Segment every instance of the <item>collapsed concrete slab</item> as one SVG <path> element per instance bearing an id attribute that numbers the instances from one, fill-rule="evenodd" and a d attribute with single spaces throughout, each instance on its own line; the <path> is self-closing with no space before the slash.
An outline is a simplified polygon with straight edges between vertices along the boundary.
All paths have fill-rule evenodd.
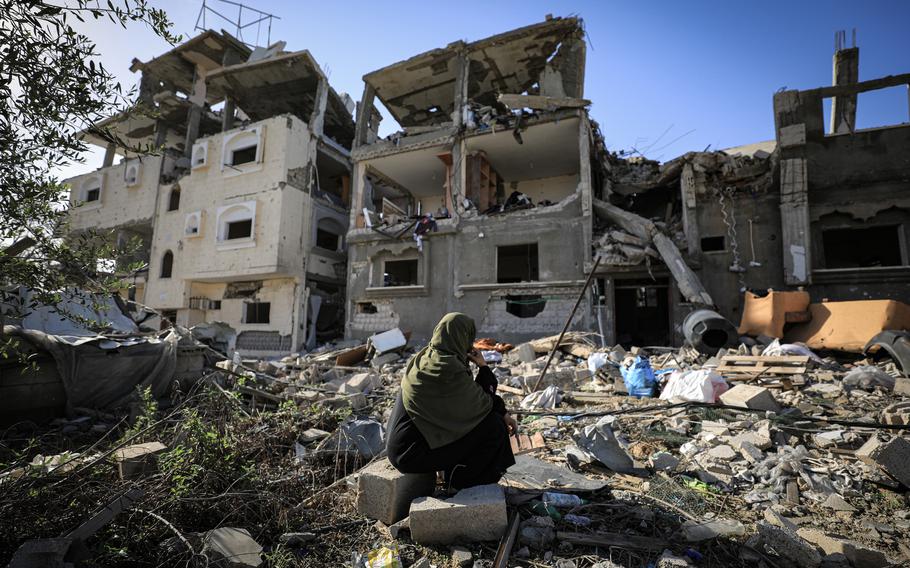
<path id="1" fill-rule="evenodd" d="M 905 486 L 910 487 L 910 442 L 903 438 L 894 437 L 888 441 L 883 441 L 874 436 L 855 452 L 856 457 L 866 464 L 880 467 L 899 481 Z"/>
<path id="2" fill-rule="evenodd" d="M 404 474 L 395 469 L 386 458 L 373 463 L 360 472 L 357 495 L 357 510 L 364 516 L 381 521 L 389 526 L 408 516 L 409 507 L 414 499 L 432 494 L 435 487 L 436 478 L 434 473 L 420 474 Z"/>
<path id="3" fill-rule="evenodd" d="M 808 528 L 799 528 L 796 533 L 805 540 L 817 546 L 828 555 L 839 554 L 845 556 L 852 566 L 859 568 L 881 568 L 890 564 L 887 557 L 884 553 L 857 542 L 840 538 L 826 534 L 820 530 Z"/>
<path id="4" fill-rule="evenodd" d="M 780 407 L 769 390 L 765 388 L 751 385 L 737 385 L 728 391 L 720 395 L 719 399 L 722 404 L 743 408 L 759 410 L 766 410 L 776 412 L 780 411 Z"/>
<path id="5" fill-rule="evenodd" d="M 416 499 L 410 506 L 410 526 L 412 539 L 419 544 L 442 544 L 460 541 L 490 541 L 500 539 L 505 532 L 508 523 L 505 496 L 502 487 L 496 484 L 478 486 L 462 490 L 451 499 L 443 500 L 427 497 Z"/>

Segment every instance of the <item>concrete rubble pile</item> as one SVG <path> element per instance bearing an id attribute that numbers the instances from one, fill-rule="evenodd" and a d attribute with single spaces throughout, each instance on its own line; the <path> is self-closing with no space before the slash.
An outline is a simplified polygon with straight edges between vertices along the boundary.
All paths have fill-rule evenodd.
<path id="1" fill-rule="evenodd" d="M 433 475 L 401 475 L 381 457 L 360 471 L 353 494 L 359 513 L 374 520 L 384 540 L 440 547 L 474 542 L 475 556 L 485 557 L 478 543 L 496 541 L 509 534 L 509 514 L 517 511 L 520 525 L 510 553 L 520 558 L 568 563 L 589 547 L 614 546 L 644 557 L 664 555 L 661 566 L 695 566 L 707 554 L 727 554 L 730 562 L 787 566 L 798 550 L 802 558 L 795 565 L 884 566 L 910 561 L 910 507 L 905 492 L 910 483 L 910 445 L 905 436 L 910 410 L 905 377 L 890 358 L 873 360 L 831 351 L 821 358 L 812 351 L 797 374 L 744 377 L 741 371 L 725 372 L 731 358 L 758 357 L 765 365 L 786 364 L 790 355 L 751 355 L 781 349 L 780 341 L 743 345 L 708 356 L 690 348 L 599 348 L 590 334 L 570 332 L 563 340 L 546 372 L 541 374 L 557 339 L 554 335 L 512 347 L 488 338 L 477 340 L 500 383 L 499 392 L 522 421 L 522 433 L 513 440 L 513 451 L 604 481 L 606 489 L 592 493 L 552 484 L 553 479 L 541 478 L 534 488 L 515 485 L 508 475 L 499 483 L 453 494 L 436 487 Z M 402 346 L 383 355 L 369 345 L 367 360 L 343 367 L 328 362 L 362 347 L 343 344 L 321 353 L 259 366 L 274 375 L 268 397 L 333 406 L 344 403 L 384 424 L 409 357 L 418 346 Z M 645 369 L 654 379 L 649 395 L 629 396 L 638 389 L 631 369 Z M 568 509 L 548 503 L 545 496 L 554 492 L 573 501 Z"/>

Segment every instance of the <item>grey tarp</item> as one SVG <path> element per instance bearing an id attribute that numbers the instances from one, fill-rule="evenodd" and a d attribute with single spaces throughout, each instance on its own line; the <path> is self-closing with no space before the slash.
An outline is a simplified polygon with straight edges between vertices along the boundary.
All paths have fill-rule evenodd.
<path id="1" fill-rule="evenodd" d="M 22 338 L 38 348 L 49 352 L 56 362 L 66 394 L 68 410 L 76 407 L 97 408 L 117 408 L 135 400 L 137 388 L 149 387 L 154 398 L 161 398 L 166 394 L 176 368 L 178 336 L 172 331 L 162 339 L 148 338 L 140 343 L 135 343 L 135 337 L 121 342 L 109 337 L 102 341 L 92 341 L 74 344 L 60 337 L 32 329 L 25 329 L 15 326 L 4 326 L 4 333 Z"/>

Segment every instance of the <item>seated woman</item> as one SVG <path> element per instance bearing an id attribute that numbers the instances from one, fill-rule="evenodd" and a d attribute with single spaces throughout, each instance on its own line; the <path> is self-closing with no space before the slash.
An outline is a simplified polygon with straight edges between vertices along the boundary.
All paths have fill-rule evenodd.
<path id="1" fill-rule="evenodd" d="M 456 489 L 497 482 L 509 466 L 515 463 L 508 435 L 517 433 L 517 423 L 506 411 L 502 399 L 496 395 L 497 380 L 479 352 L 473 349 L 475 325 L 472 319 L 462 313 L 448 313 L 437 325 L 429 344 L 412 358 L 408 364 L 399 395 L 387 427 L 387 452 L 390 463 L 403 473 L 425 473 L 443 471 L 447 486 Z M 468 360 L 480 367 L 476 379 L 472 379 Z"/>

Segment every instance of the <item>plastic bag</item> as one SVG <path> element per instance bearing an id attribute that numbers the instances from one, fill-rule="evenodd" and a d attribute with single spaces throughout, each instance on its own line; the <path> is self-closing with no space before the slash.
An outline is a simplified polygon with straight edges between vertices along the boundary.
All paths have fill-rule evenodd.
<path id="1" fill-rule="evenodd" d="M 355 568 L 404 568 L 399 556 L 398 544 L 394 543 L 389 545 L 372 550 L 365 554 L 360 554 L 354 553 L 354 557 L 352 563 Z"/>
<path id="2" fill-rule="evenodd" d="M 653 396 L 656 379 L 653 371 L 647 358 L 641 356 L 637 356 L 629 367 L 624 366 L 620 368 L 621 372 L 627 391 L 629 395 L 637 398 Z"/>
<path id="3" fill-rule="evenodd" d="M 717 401 L 718 397 L 729 389 L 725 380 L 718 374 L 708 369 L 683 371 L 678 370 L 671 373 L 669 378 L 660 395 L 660 399 L 669 400 L 677 397 L 687 401 L 713 403 Z"/>
<path id="4" fill-rule="evenodd" d="M 587 366 L 592 375 L 595 375 L 598 370 L 605 365 L 610 362 L 608 353 L 596 352 L 590 355 L 587 360 Z"/>

